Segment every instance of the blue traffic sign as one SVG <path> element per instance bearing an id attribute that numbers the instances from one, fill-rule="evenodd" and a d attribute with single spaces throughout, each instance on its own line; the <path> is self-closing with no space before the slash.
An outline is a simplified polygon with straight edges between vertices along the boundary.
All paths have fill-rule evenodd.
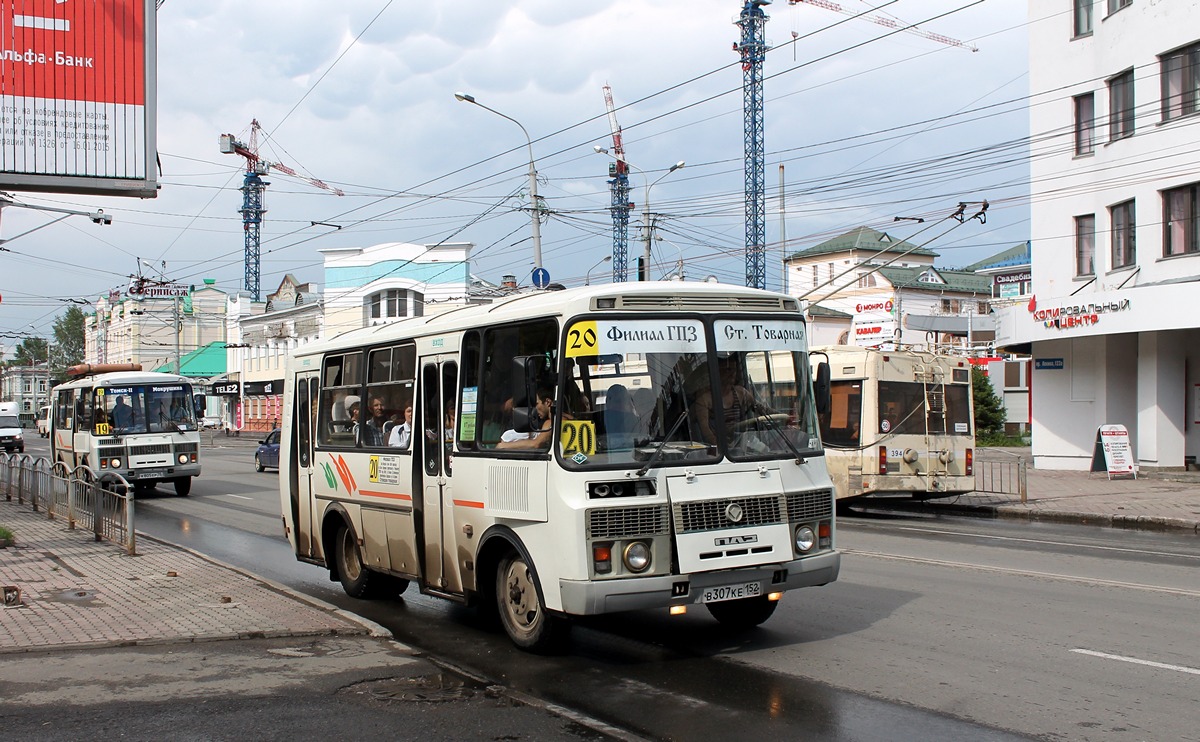
<path id="1" fill-rule="evenodd" d="M 548 270 L 539 266 L 532 271 L 532 281 L 535 286 L 540 289 L 544 289 L 550 284 L 550 275 Z"/>

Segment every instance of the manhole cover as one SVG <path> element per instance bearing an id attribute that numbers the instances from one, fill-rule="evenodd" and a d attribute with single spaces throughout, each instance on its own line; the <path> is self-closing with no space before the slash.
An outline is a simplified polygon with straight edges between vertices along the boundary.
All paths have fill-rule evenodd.
<path id="1" fill-rule="evenodd" d="M 401 678 L 392 678 L 361 683 L 348 687 L 346 692 L 373 700 L 386 702 L 395 701 L 433 703 L 463 700 L 467 700 L 476 696 L 480 690 L 462 677 L 445 673 L 438 673 L 424 676 Z"/>
<path id="2" fill-rule="evenodd" d="M 46 597 L 45 600 L 86 605 L 95 602 L 98 596 L 95 591 L 83 589 L 71 589 Z"/>

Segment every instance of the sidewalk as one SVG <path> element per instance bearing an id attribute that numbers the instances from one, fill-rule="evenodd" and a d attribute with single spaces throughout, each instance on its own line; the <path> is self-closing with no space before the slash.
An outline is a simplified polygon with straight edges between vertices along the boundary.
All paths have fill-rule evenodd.
<path id="1" fill-rule="evenodd" d="M 386 630 L 349 613 L 176 546 L 139 536 L 137 556 L 129 556 L 115 544 L 94 541 L 89 531 L 69 530 L 64 520 L 49 520 L 45 514 L 0 498 L 0 522 L 16 534 L 16 546 L 0 549 L 0 586 L 20 588 L 20 607 L 6 606 L 0 614 L 5 631 L 0 632 L 0 653 L 29 651 L 35 649 L 122 646 L 262 637 L 338 635 L 389 636 Z"/>
<path id="2" fill-rule="evenodd" d="M 429 742 L 508 739 L 577 740 L 581 738 L 631 740 L 636 736 L 437 661 L 394 640 L 385 628 L 336 607 L 181 547 L 139 535 L 137 556 L 31 509 L 0 497 L 0 523 L 15 533 L 16 545 L 0 549 L 0 587 L 19 588 L 20 598 L 7 589 L 15 604 L 0 607 L 0 717 L 12 738 L 66 740 L 99 735 L 138 739 L 179 737 L 181 723 L 190 735 L 203 739 L 373 738 L 386 735 Z"/>
<path id="3" fill-rule="evenodd" d="M 975 493 L 923 502 L 888 500 L 888 506 L 899 509 L 971 514 L 984 516 L 1062 522 L 1130 529 L 1171 531 L 1200 534 L 1200 473 L 1183 473 L 1161 476 L 1115 477 L 1111 479 L 1104 473 L 1034 470 L 1031 465 L 1027 470 L 1027 497 L 1024 503 L 1018 495 Z M 981 459 L 987 455 L 986 449 L 980 449 Z"/>

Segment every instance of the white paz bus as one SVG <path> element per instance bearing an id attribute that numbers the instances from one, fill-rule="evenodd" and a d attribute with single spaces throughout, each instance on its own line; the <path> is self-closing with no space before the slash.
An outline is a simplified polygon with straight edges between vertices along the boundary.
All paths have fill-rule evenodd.
<path id="1" fill-rule="evenodd" d="M 135 492 L 148 492 L 161 483 L 170 483 L 179 496 L 190 494 L 192 478 L 201 474 L 199 429 L 196 422 L 191 381 L 185 377 L 172 374 L 140 371 L 140 364 L 86 364 L 69 368 L 67 374 L 76 378 L 53 388 L 51 395 L 50 435 L 52 460 L 73 467 L 86 464 L 103 481 L 107 475 L 118 474 L 133 486 Z"/>
<path id="2" fill-rule="evenodd" d="M 814 362 L 828 362 L 831 376 L 831 405 L 819 418 L 829 470 L 840 500 L 873 495 L 903 495 L 918 499 L 952 496 L 974 490 L 973 462 L 975 443 L 970 363 L 967 359 L 918 350 L 885 350 L 847 345 L 813 347 L 811 356 Z"/>
<path id="3" fill-rule="evenodd" d="M 708 284 L 628 283 L 522 294 L 494 303 L 357 330 L 304 348 L 291 358 L 286 382 L 280 477 L 284 530 L 298 558 L 326 568 L 356 598 L 394 597 L 414 581 L 422 592 L 496 611 L 514 644 L 533 651 L 550 651 L 564 637 L 569 617 L 657 607 L 679 615 L 701 603 L 722 623 L 748 628 L 768 619 L 784 591 L 834 582 L 841 559 L 835 548 L 834 498 L 817 429 L 817 412 L 808 363 L 805 323 L 795 298 L 763 291 Z"/>

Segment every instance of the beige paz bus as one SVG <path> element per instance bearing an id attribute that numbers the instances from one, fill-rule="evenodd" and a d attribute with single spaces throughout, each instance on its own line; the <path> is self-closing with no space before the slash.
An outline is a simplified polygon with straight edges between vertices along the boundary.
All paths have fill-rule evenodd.
<path id="1" fill-rule="evenodd" d="M 722 285 L 644 282 L 520 294 L 499 301 L 357 330 L 295 352 L 286 379 L 280 483 L 284 528 L 298 559 L 324 568 L 355 598 L 393 597 L 414 583 L 421 592 L 496 612 L 514 644 L 534 652 L 559 647 L 572 617 L 645 609 L 681 614 L 700 606 L 731 627 L 753 627 L 769 618 L 784 592 L 834 582 L 839 571 L 833 493 L 817 428 L 817 404 L 810 378 L 805 321 L 794 297 Z"/>

